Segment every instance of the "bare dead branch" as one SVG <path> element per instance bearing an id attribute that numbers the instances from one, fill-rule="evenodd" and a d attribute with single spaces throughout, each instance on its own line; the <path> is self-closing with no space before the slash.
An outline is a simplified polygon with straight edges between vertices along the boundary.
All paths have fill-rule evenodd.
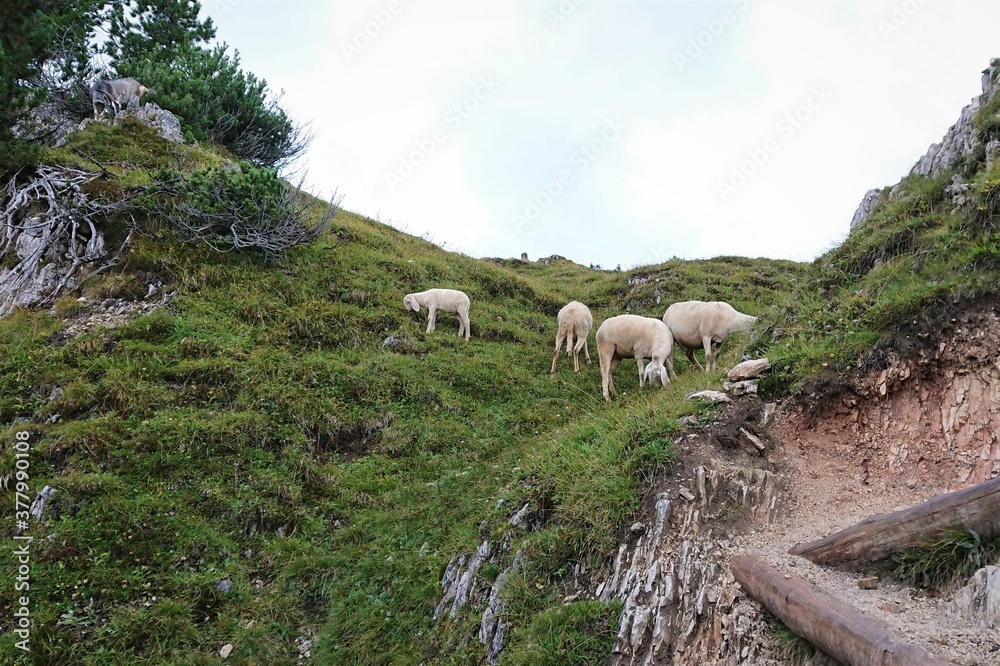
<path id="1" fill-rule="evenodd" d="M 0 270 L 0 316 L 18 305 L 49 303 L 75 284 L 74 277 L 82 267 L 89 272 L 105 270 L 116 261 L 131 238 L 130 233 L 109 259 L 104 236 L 100 230 L 107 221 L 117 218 L 132 207 L 131 196 L 109 203 L 85 196 L 82 186 L 99 178 L 101 174 L 68 167 L 40 166 L 27 181 L 18 174 L 12 177 L 0 193 L 0 258 L 14 267 Z"/>

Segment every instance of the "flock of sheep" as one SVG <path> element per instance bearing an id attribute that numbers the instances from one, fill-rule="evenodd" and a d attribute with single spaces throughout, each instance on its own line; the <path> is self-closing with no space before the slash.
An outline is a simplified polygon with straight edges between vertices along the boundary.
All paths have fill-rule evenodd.
<path id="1" fill-rule="evenodd" d="M 732 333 L 749 330 L 757 318 L 739 312 L 726 302 L 687 301 L 672 304 L 661 319 L 625 314 L 612 317 L 604 321 L 596 333 L 604 399 L 608 402 L 615 391 L 612 372 L 623 358 L 636 358 L 641 388 L 647 379 L 653 382 L 658 378 L 664 387 L 676 375 L 673 364 L 674 344 L 684 347 L 691 363 L 703 369 L 694 356 L 694 349 L 703 348 L 705 352 L 705 372 L 714 370 L 716 361 L 711 344 L 720 344 Z M 588 306 L 573 300 L 561 309 L 558 315 L 558 329 L 550 373 L 554 375 L 561 346 L 565 340 L 567 354 L 572 354 L 575 372 L 579 372 L 579 353 L 582 347 L 588 364 L 590 360 L 587 338 L 593 326 L 593 318 Z M 434 331 L 437 311 L 455 312 L 459 320 L 459 336 L 468 340 L 471 336 L 469 318 L 470 298 L 463 292 L 451 289 L 431 289 L 423 292 L 409 294 L 404 297 L 404 308 L 419 312 L 423 306 L 428 310 L 427 334 Z M 97 80 L 90 90 L 95 118 L 109 108 L 115 112 L 127 106 L 133 97 L 141 100 L 142 94 L 155 92 L 134 79 L 126 78 L 113 80 Z"/>
<path id="2" fill-rule="evenodd" d="M 683 347 L 689 360 L 700 369 L 707 372 L 715 369 L 718 347 L 713 351 L 713 344 L 720 345 L 730 334 L 749 330 L 758 318 L 741 313 L 726 302 L 687 301 L 671 304 L 661 319 L 628 314 L 613 316 L 603 322 L 596 333 L 604 399 L 609 402 L 615 391 L 612 373 L 623 358 L 634 358 L 637 362 L 640 386 L 644 386 L 647 379 L 652 383 L 658 378 L 664 387 L 676 375 L 673 362 L 675 344 Z M 589 364 L 590 360 L 587 338 L 593 326 L 593 317 L 588 307 L 577 301 L 572 301 L 560 310 L 557 317 L 558 329 L 550 373 L 554 375 L 561 346 L 565 340 L 567 355 L 573 354 L 574 371 L 579 372 L 579 353 L 582 348 Z M 423 306 L 428 310 L 427 333 L 434 331 L 437 311 L 456 312 L 460 323 L 459 336 L 470 339 L 469 315 L 470 299 L 464 292 L 451 289 L 431 289 L 423 292 L 407 294 L 404 298 L 404 308 L 419 312 Z M 705 349 L 705 367 L 694 358 L 694 349 Z"/>

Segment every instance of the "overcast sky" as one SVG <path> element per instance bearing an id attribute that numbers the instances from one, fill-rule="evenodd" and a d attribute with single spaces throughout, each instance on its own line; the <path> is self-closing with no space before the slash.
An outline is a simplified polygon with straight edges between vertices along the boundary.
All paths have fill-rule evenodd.
<path id="1" fill-rule="evenodd" d="M 240 53 L 242 66 L 284 93 L 281 104 L 297 122 L 308 122 L 315 136 L 302 163 L 308 189 L 326 198 L 336 189 L 347 208 L 468 255 L 537 258 L 558 253 L 582 264 L 629 268 L 670 259 L 734 255 L 811 260 L 845 238 L 852 215 L 866 190 L 896 183 L 981 90 L 981 72 L 999 52 L 1000 3 L 993 0 L 687 0 L 355 0 L 331 3 L 318 0 L 201 0 L 223 40 Z"/>

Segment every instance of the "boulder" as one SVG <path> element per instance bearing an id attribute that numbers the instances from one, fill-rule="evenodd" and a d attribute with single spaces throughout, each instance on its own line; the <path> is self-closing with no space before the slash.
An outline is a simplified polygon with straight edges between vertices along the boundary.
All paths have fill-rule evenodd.
<path id="1" fill-rule="evenodd" d="M 731 403 L 732 401 L 730 397 L 725 393 L 718 391 L 708 390 L 704 390 L 688 395 L 685 400 L 701 400 L 716 403 Z"/>
<path id="2" fill-rule="evenodd" d="M 771 364 L 767 358 L 761 358 L 742 362 L 730 369 L 727 375 L 730 382 L 741 382 L 747 380 L 755 379 L 760 377 L 770 370 Z"/>

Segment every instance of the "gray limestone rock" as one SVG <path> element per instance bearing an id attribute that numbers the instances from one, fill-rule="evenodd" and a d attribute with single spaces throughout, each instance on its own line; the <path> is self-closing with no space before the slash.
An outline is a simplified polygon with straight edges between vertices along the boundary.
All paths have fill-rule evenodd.
<path id="1" fill-rule="evenodd" d="M 864 196 L 851 221 L 850 226 L 852 230 L 865 222 L 874 210 L 884 199 L 880 189 L 870 189 Z"/>

